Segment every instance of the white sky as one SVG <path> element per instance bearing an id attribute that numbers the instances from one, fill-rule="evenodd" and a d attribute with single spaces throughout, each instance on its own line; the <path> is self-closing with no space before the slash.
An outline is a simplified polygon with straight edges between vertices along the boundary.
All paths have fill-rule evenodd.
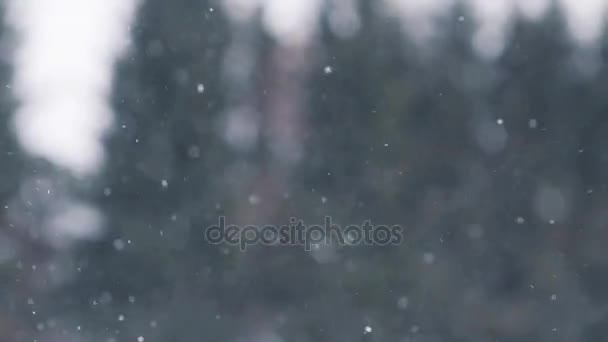
<path id="1" fill-rule="evenodd" d="M 305 44 L 313 37 L 317 29 L 318 15 L 321 11 L 322 6 L 328 6 L 330 25 L 339 35 L 347 35 L 358 28 L 358 18 L 353 12 L 353 0 L 223 0 L 224 7 L 233 18 L 238 21 L 248 20 L 255 14 L 257 9 L 262 9 L 265 28 L 285 45 Z M 551 0 L 466 0 L 471 4 L 480 27 L 476 34 L 474 43 L 480 53 L 489 57 L 499 54 L 503 46 L 505 34 L 509 28 L 508 21 L 511 14 L 516 10 L 533 19 L 542 15 Z M 408 33 L 423 42 L 433 31 L 433 18 L 449 9 L 456 0 L 379 0 L 387 14 L 403 18 Z M 600 33 L 602 19 L 605 13 L 608 1 L 604 0 L 557 0 L 565 10 L 572 35 L 582 44 L 591 44 Z"/>
<path id="2" fill-rule="evenodd" d="M 476 34 L 474 43 L 481 54 L 491 57 L 500 53 L 504 43 L 504 38 L 508 28 L 508 20 L 511 14 L 516 10 L 533 19 L 542 15 L 550 3 L 550 0 L 468 0 L 475 12 L 476 20 L 480 23 L 480 27 Z M 564 9 L 571 35 L 583 45 L 593 43 L 600 33 L 608 5 L 608 1 L 602 0 L 557 0 Z M 403 18 L 407 29 L 414 37 L 423 40 L 432 30 L 431 22 L 432 17 L 445 12 L 456 1 L 450 0 L 383 0 L 389 13 L 393 13 Z"/>
<path id="3" fill-rule="evenodd" d="M 14 122 L 18 139 L 26 151 L 37 157 L 42 157 L 79 175 L 95 171 L 103 160 L 103 148 L 101 140 L 104 134 L 111 127 L 112 117 L 109 102 L 112 80 L 112 67 L 127 45 L 129 37 L 129 24 L 135 9 L 135 0 L 9 0 L 8 5 L 8 22 L 18 33 L 18 42 L 13 55 L 15 71 L 12 84 L 12 88 L 19 102 Z"/>

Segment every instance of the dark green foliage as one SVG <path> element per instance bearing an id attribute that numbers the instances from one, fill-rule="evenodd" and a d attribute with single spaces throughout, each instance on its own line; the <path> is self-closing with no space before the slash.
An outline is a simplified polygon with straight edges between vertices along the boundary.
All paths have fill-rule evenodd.
<path id="1" fill-rule="evenodd" d="M 115 129 L 107 140 L 108 161 L 96 184 L 84 186 L 69 185 L 100 207 L 106 216 L 108 232 L 99 242 L 81 244 L 75 251 L 75 264 L 82 269 L 76 280 L 44 297 L 45 315 L 77 319 L 89 333 L 128 342 L 143 334 L 147 341 L 231 340 L 271 328 L 289 341 L 599 341 L 604 331 L 608 261 L 604 254 L 608 166 L 607 78 L 608 38 L 605 33 L 598 55 L 599 69 L 590 76 L 575 62 L 585 52 L 569 37 L 560 8 L 554 4 L 538 22 L 515 15 L 504 52 L 495 60 L 482 59 L 471 44 L 476 27 L 471 10 L 461 2 L 435 21 L 437 32 L 423 47 L 402 32 L 401 21 L 381 15 L 368 1 L 360 0 L 361 28 L 350 38 L 334 36 L 325 16 L 316 41 L 299 49 L 283 47 L 263 30 L 259 15 L 241 27 L 232 24 L 220 5 L 208 0 L 148 1 L 144 2 L 133 30 L 133 51 L 117 68 L 113 102 L 117 114 Z M 286 224 L 292 215 L 317 224 L 328 214 L 339 224 L 361 224 L 364 220 L 405 226 L 405 242 L 398 246 L 337 246 L 328 259 L 296 246 L 251 246 L 245 253 L 234 247 L 206 243 L 203 230 L 222 215 L 239 224 Z M 7 199 L 16 191 L 24 161 L 5 125 L 14 106 L 4 94 L 0 99 L 4 135 L 0 136 L 0 195 Z M 226 140 L 223 124 L 233 108 L 250 107 L 261 132 L 250 151 L 237 149 Z M 294 141 L 303 146 L 303 157 L 297 162 L 284 161 L 275 150 L 278 139 L 270 127 L 294 107 L 301 110 L 295 120 Z M 28 295 L 0 296 L 0 337 L 5 311 L 26 328 L 8 328 L 34 337 L 37 320 L 15 303 Z M 568 213 L 556 222 L 546 221 L 536 197 L 544 187 L 563 189 Z M 227 63 L 228 51 L 241 40 L 247 41 L 248 74 L 239 78 L 227 72 L 244 66 Z M 283 66 L 280 56 L 302 57 L 299 73 Z M 0 264 L 0 282 L 11 282 L 20 272 Z M 0 80 L 9 79 L 9 67 L 0 64 Z M 104 294 L 112 294 L 110 302 L 92 305 Z M 373 334 L 363 334 L 365 325 L 373 326 Z M 18 286 L 10 284 L 7 292 L 18 293 Z M 293 85 L 299 97 L 284 89 Z M 251 196 L 262 198 L 257 206 Z"/>

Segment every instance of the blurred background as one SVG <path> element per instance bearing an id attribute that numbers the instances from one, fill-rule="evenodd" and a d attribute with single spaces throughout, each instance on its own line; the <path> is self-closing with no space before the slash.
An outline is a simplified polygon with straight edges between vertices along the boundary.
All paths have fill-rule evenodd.
<path id="1" fill-rule="evenodd" d="M 0 341 L 52 342 L 193 341 L 275 342 L 342 341 L 456 342 L 601 341 L 608 337 L 608 152 L 608 47 L 607 2 L 602 0 L 140 0 L 9 0 L 2 2 L 0 41 L 0 202 Z M 298 246 L 253 246 L 242 252 L 236 247 L 207 244 L 203 229 L 223 216 L 235 224 L 286 224 L 292 215 L 310 223 L 322 223 L 325 214 L 341 225 L 370 221 L 405 226 L 404 243 L 398 246 L 321 246 L 309 252 Z"/>

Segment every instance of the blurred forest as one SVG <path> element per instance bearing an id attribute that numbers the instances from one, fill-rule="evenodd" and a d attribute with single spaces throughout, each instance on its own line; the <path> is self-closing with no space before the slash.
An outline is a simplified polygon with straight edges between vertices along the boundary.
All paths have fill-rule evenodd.
<path id="1" fill-rule="evenodd" d="M 102 173 L 94 179 L 79 180 L 41 160 L 33 160 L 20 152 L 9 124 L 15 103 L 8 93 L 0 93 L 1 136 L 0 220 L 0 341 L 148 341 L 252 341 L 256 342 L 389 341 L 412 342 L 469 341 L 523 342 L 556 341 L 603 341 L 608 335 L 608 231 L 608 118 L 608 30 L 596 48 L 581 48 L 570 38 L 560 7 L 554 4 L 539 21 L 515 14 L 504 51 L 496 59 L 481 58 L 471 44 L 476 22 L 465 2 L 435 20 L 436 32 L 422 46 L 405 32 L 399 20 L 377 10 L 372 1 L 357 1 L 361 27 L 350 35 L 337 34 L 324 14 L 316 38 L 299 45 L 282 44 L 266 32 L 259 16 L 236 23 L 219 3 L 207 0 L 143 1 L 132 31 L 134 46 L 118 67 L 113 96 L 116 124 L 106 141 L 108 159 Z M 307 253 L 302 247 L 256 246 L 246 250 L 204 242 L 204 230 L 222 215 L 239 224 L 285 224 L 292 215 L 311 223 L 322 223 L 326 214 L 342 225 L 366 220 L 406 226 L 405 242 L 399 246 L 325 246 Z M 106 231 L 102 237 L 63 248 L 44 242 L 39 233 L 47 197 L 37 194 L 51 180 L 55 187 L 95 204 L 104 214 Z M 0 78 L 8 84 L 12 67 L 0 60 Z"/>

